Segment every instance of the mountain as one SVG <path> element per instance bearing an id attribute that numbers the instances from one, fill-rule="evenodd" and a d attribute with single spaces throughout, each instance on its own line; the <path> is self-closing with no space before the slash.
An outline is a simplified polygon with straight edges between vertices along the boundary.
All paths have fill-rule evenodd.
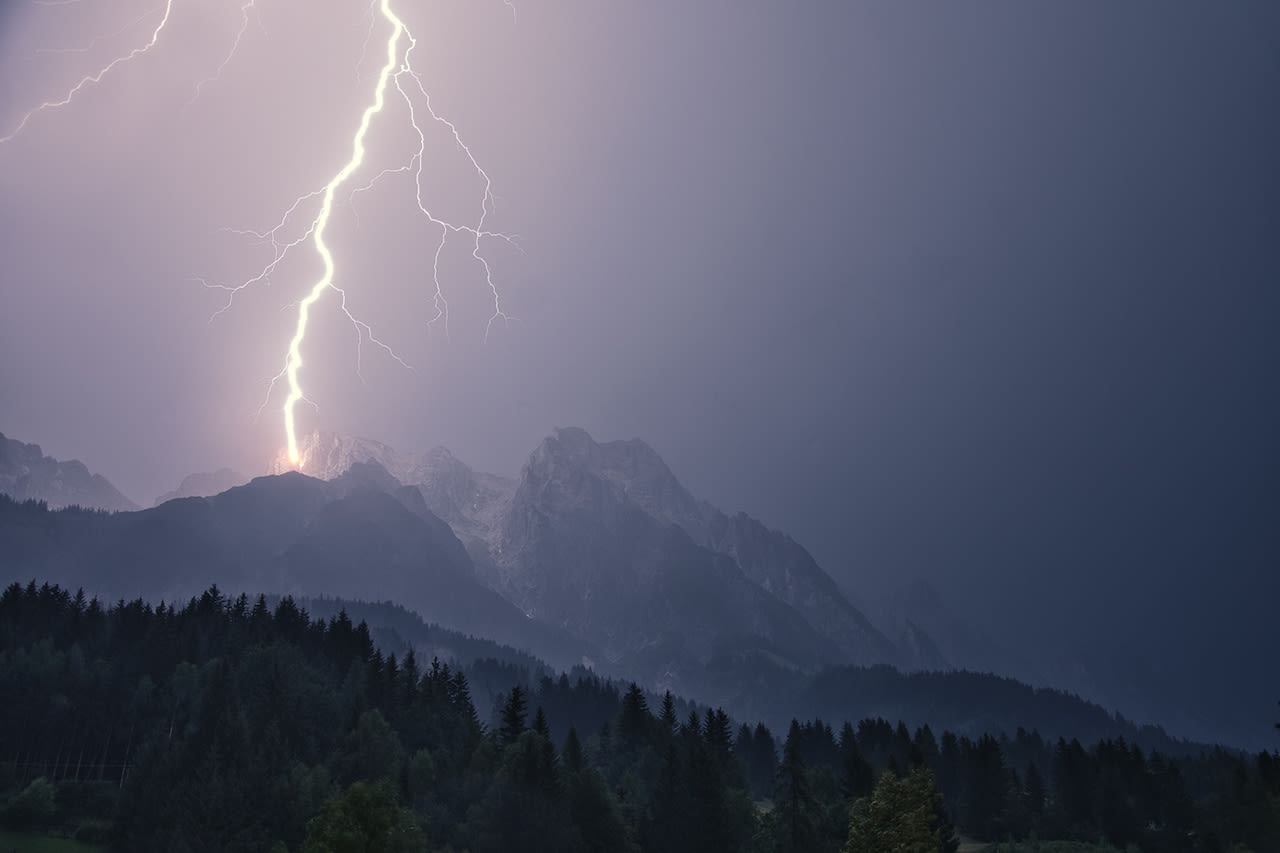
<path id="1" fill-rule="evenodd" d="M 614 662 L 639 656 L 655 669 L 676 664 L 658 650 L 680 638 L 682 652 L 703 661 L 716 640 L 745 630 L 759 638 L 790 637 L 816 662 L 828 660 L 835 646 L 838 661 L 855 663 L 910 662 L 915 656 L 898 648 L 869 622 L 798 542 L 744 514 L 730 515 L 690 495 L 655 450 L 639 439 L 599 443 L 581 428 L 556 429 L 534 452 L 517 480 L 476 472 L 441 447 L 415 456 L 366 439 L 314 432 L 301 441 L 302 469 L 322 479 L 339 474 L 355 461 L 376 461 L 404 483 L 416 485 L 433 513 L 449 523 L 475 561 L 477 572 L 491 587 L 537 619 L 546 620 L 600 644 Z M 719 621 L 700 617 L 679 597 L 701 583 L 706 589 L 697 606 L 738 608 L 734 613 L 719 611 Z M 625 603 L 629 596 L 647 597 L 653 621 L 640 626 L 641 609 Z M 282 456 L 274 462 L 276 470 L 288 463 Z"/>
<path id="2" fill-rule="evenodd" d="M 1147 750 L 1157 749 L 1168 755 L 1194 754 L 1205 745 L 1172 739 L 1160 726 L 1142 726 L 1059 689 L 1036 687 L 1006 677 L 962 671 L 902 673 L 886 666 L 861 667 L 841 665 L 810 673 L 783 670 L 757 691 L 741 691 L 732 711 L 739 720 L 761 720 L 776 733 L 786 730 L 791 720 L 820 718 L 834 724 L 879 718 L 885 721 L 905 721 L 912 730 L 927 723 L 937 732 L 947 730 L 976 738 L 985 732 L 1014 734 L 1020 727 L 1050 741 L 1060 735 L 1088 742 L 1120 737 Z M 481 698 L 477 676 L 481 661 L 528 673 L 522 683 L 532 690 L 543 676 L 554 677 L 554 670 L 539 659 L 513 649 L 425 623 L 418 615 L 393 604 L 329 598 L 299 598 L 296 603 L 314 618 L 330 619 L 344 611 L 352 622 L 365 621 L 382 650 L 402 657 L 412 648 L 420 664 L 434 657 L 469 667 L 473 698 Z M 625 682 L 614 685 L 618 693 L 625 691 Z M 268 597 L 268 604 L 273 610 L 278 601 Z"/>
<path id="3" fill-rule="evenodd" d="M 810 630 L 838 649 L 842 661 L 869 663 L 896 659 L 893 645 L 842 597 L 834 583 L 796 542 L 743 514 L 731 517 L 690 495 L 654 450 L 638 439 L 597 444 L 583 429 L 557 428 L 535 451 L 525 467 L 494 546 L 495 587 L 524 607 L 548 608 L 570 622 L 573 608 L 562 592 L 559 602 L 551 601 L 548 568 L 557 562 L 574 564 L 578 575 L 569 588 L 585 601 L 598 594 L 592 572 L 626 566 L 638 586 L 629 592 L 674 597 L 661 591 L 663 584 L 694 582 L 697 577 L 718 575 L 726 586 L 720 594 L 726 596 L 745 580 L 754 599 L 776 601 L 801 617 Z M 690 561 L 679 578 L 659 577 L 659 568 L 670 569 L 673 549 L 679 547 Z M 623 625 L 630 615 L 624 605 L 613 625 Z M 749 608 L 754 605 L 743 599 L 735 606 Z"/>
<path id="4" fill-rule="evenodd" d="M 797 542 L 743 514 L 730 516 L 690 495 L 654 450 L 639 440 L 598 443 L 581 429 L 558 429 L 535 449 L 516 480 L 475 472 L 442 448 L 404 455 L 376 442 L 315 434 L 305 442 L 304 470 L 326 474 L 328 481 L 294 471 L 259 478 L 212 496 L 175 498 L 149 510 L 106 513 L 76 507 L 55 511 L 38 501 L 0 498 L 0 582 L 49 579 L 107 598 L 186 599 L 215 583 L 225 590 L 393 601 L 444 627 L 530 651 L 561 669 L 584 663 L 604 673 L 773 719 L 804 710 L 781 693 L 800 695 L 825 668 L 852 678 L 878 660 L 917 670 L 981 669 L 1087 695 L 1145 719 L 1177 724 L 1179 732 L 1238 740 L 1210 723 L 1201 703 L 1168 687 L 1166 674 L 1138 671 L 1122 661 L 1024 660 L 955 616 L 938 592 L 923 584 L 910 585 L 876 612 L 878 631 Z M 32 470 L 31 457 L 44 466 L 70 465 L 45 458 L 36 446 L 3 440 L 3 471 Z M 892 703 L 859 699 L 867 713 L 928 712 L 927 690 Z M 836 675 L 822 690 L 824 706 L 833 715 L 853 696 L 831 688 L 846 676 Z M 376 456 L 395 466 L 406 486 L 380 462 Z"/>
<path id="5" fill-rule="evenodd" d="M 78 460 L 60 461 L 44 455 L 39 445 L 23 443 L 0 434 L 0 492 L 21 501 L 30 499 L 43 501 L 55 509 L 70 506 L 77 506 L 114 512 L 139 509 L 136 505 L 115 488 L 106 478 L 98 474 L 92 474 L 84 464 Z"/>
<path id="6" fill-rule="evenodd" d="M 355 462 L 375 462 L 402 483 L 412 482 L 404 476 L 412 465 L 413 456 L 399 453 L 385 444 L 369 439 L 316 431 L 303 437 L 299 444 L 300 466 L 290 464 L 287 452 L 282 448 L 268 466 L 268 474 L 284 474 L 296 469 L 304 471 L 310 476 L 323 480 L 332 480 L 347 472 Z"/>
<path id="7" fill-rule="evenodd" d="M 463 541 L 480 545 L 487 550 L 497 537 L 501 521 L 519 485 L 516 480 L 473 470 L 452 455 L 446 448 L 437 447 L 419 457 L 412 470 L 407 473 L 405 482 L 417 484 L 427 504 L 433 512 L 448 522 Z"/>
<path id="8" fill-rule="evenodd" d="M 815 631 L 839 648 L 845 661 L 864 664 L 901 661 L 900 651 L 855 608 L 805 549 L 786 534 L 771 529 L 743 512 L 730 516 L 706 502 L 695 499 L 678 480 L 656 451 L 640 439 L 597 443 L 583 429 L 557 429 L 533 455 L 522 476 L 521 487 L 527 495 L 529 476 L 589 477 L 606 485 L 611 496 L 661 523 L 681 529 L 696 546 L 733 561 L 746 578 L 800 614 Z M 500 544 L 504 560 L 510 561 L 512 545 L 509 538 Z M 539 471 L 551 465 L 559 471 Z"/>
<path id="9" fill-rule="evenodd" d="M 478 553 L 484 553 L 496 532 L 499 519 L 513 496 L 517 483 L 512 479 L 475 471 L 456 458 L 446 448 L 437 447 L 420 454 L 402 453 L 382 443 L 368 439 L 316 431 L 303 437 L 299 443 L 301 470 L 318 479 L 333 480 L 348 471 L 354 463 L 375 462 L 401 483 L 417 487 L 432 512 L 449 523 L 461 540 L 471 545 L 480 545 Z M 282 450 L 269 465 L 270 473 L 282 473 L 294 469 Z"/>
<path id="10" fill-rule="evenodd" d="M 74 510 L 54 512 L 33 502 L 0 501 L 0 571 L 5 582 L 42 577 L 113 600 L 121 597 L 178 600 L 197 594 L 215 582 L 222 589 L 300 595 L 324 595 L 396 601 L 444 627 L 483 636 L 508 645 L 535 649 L 560 667 L 580 663 L 585 645 L 532 620 L 479 581 L 463 546 L 446 523 L 430 513 L 417 490 L 400 486 L 385 470 L 370 464 L 357 466 L 329 483 L 297 473 L 261 477 L 212 497 L 175 499 L 152 509 L 108 515 Z"/>
<path id="11" fill-rule="evenodd" d="M 243 485 L 250 479 L 246 476 L 228 468 L 222 468 L 215 472 L 207 473 L 194 473 L 184 478 L 176 490 L 165 493 L 155 499 L 154 506 L 158 506 L 170 500 L 188 497 L 205 497 L 219 494 L 236 486 Z"/>
<path id="12" fill-rule="evenodd" d="M 1035 683 L 1043 683 L 1039 672 L 1030 661 L 1003 647 L 984 632 L 956 614 L 933 585 L 923 580 L 915 579 L 883 595 L 873 606 L 871 612 L 876 624 L 891 636 L 924 636 L 932 649 L 921 650 L 927 656 L 931 654 L 942 662 L 941 666 L 920 665 L 926 669 L 964 669 L 976 672 L 992 672 L 1016 676 Z"/>
<path id="13" fill-rule="evenodd" d="M 707 664 L 721 648 L 763 648 L 798 669 L 843 660 L 840 648 L 809 625 L 798 612 L 746 577 L 734 559 L 699 546 L 680 528 L 653 517 L 628 498 L 625 490 L 583 459 L 601 449 L 580 430 L 559 430 L 541 444 L 528 461 L 500 526 L 488 583 L 532 617 L 544 620 L 600 647 L 608 658 L 649 679 L 680 678 Z"/>

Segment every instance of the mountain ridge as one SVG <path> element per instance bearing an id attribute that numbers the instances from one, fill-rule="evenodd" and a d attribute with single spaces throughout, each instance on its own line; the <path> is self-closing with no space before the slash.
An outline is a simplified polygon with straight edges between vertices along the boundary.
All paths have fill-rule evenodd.
<path id="1" fill-rule="evenodd" d="M 517 479 L 474 471 L 441 446 L 420 454 L 401 453 L 381 442 L 314 431 L 300 442 L 303 469 L 322 479 L 333 478 L 355 461 L 376 461 L 402 482 L 418 487 L 433 512 L 448 522 L 465 545 L 485 582 L 529 613 L 537 608 L 533 590 L 548 587 L 551 577 L 534 581 L 525 576 L 545 571 L 539 564 L 556 558 L 554 550 L 535 558 L 522 558 L 518 552 L 533 543 L 530 524 L 548 508 L 531 506 L 549 500 L 548 479 L 561 478 L 564 488 L 585 487 L 583 477 L 595 483 L 591 506 L 603 508 L 608 518 L 592 516 L 587 504 L 559 509 L 573 512 L 576 522 L 561 518 L 560 540 L 572 538 L 572 524 L 596 525 L 595 536 L 614 529 L 619 513 L 630 514 L 633 527 L 646 525 L 639 516 L 680 529 L 694 547 L 732 561 L 747 580 L 794 611 L 825 640 L 840 649 L 846 662 L 868 665 L 879 663 L 911 664 L 915 651 L 894 645 L 842 592 L 838 585 L 797 541 L 742 512 L 731 515 L 691 495 L 655 450 L 640 438 L 598 442 L 580 427 L 558 427 L 533 450 Z M 644 534 L 647 549 L 658 548 L 656 529 Z M 271 470 L 287 469 L 287 459 L 282 454 L 272 461 Z M 589 594 L 586 574 L 577 578 L 580 595 Z M 599 553 L 578 555 L 583 559 L 606 559 Z M 616 552 L 608 557 L 615 565 L 625 562 Z M 654 636 L 636 637 L 637 642 L 653 644 Z M 567 611 L 551 616 L 564 620 Z"/>
<path id="2" fill-rule="evenodd" d="M 131 511 L 141 508 L 122 493 L 102 475 L 90 472 L 84 463 L 76 459 L 61 461 L 46 455 L 38 444 L 27 444 L 0 433 L 0 492 L 20 501 L 30 499 L 43 501 L 55 509 L 73 506 L 110 511 Z"/>

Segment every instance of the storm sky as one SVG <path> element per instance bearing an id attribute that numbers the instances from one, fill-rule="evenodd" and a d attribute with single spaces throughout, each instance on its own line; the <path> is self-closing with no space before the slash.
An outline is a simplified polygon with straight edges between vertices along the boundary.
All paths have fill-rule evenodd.
<path id="1" fill-rule="evenodd" d="M 331 234 L 352 306 L 414 369 L 409 371 L 366 344 L 359 378 L 354 333 L 326 296 L 307 342 L 301 427 L 360 434 L 408 451 L 443 445 L 476 468 L 512 475 L 553 426 L 582 425 L 599 440 L 640 437 L 654 445 L 694 494 L 790 532 L 857 596 L 870 597 L 909 578 L 926 577 L 974 621 L 1000 633 L 1046 631 L 1071 643 L 1117 646 L 1167 667 L 1172 638 L 1203 637 L 1201 669 L 1226 652 L 1274 677 L 1280 544 L 1280 8 L 1273 3 L 931 3 L 517 0 L 400 1 L 434 107 L 454 123 L 494 182 L 493 228 L 519 235 L 521 249 L 485 244 L 512 323 L 484 335 L 490 296 L 461 242 L 445 256 L 450 332 L 431 326 L 433 229 L 414 216 L 412 183 L 392 175 L 337 209 Z M 283 443 L 278 392 L 255 420 L 269 378 L 280 369 L 297 301 L 319 268 L 302 246 L 292 264 L 210 321 L 224 300 L 193 277 L 235 285 L 269 261 L 269 250 L 221 228 L 269 229 L 298 195 L 321 187 L 345 160 L 387 36 L 362 1 L 257 0 L 242 44 L 219 78 L 193 91 L 222 61 L 241 21 L 238 2 L 178 2 L 164 40 L 59 111 L 40 112 L 0 153 L 0 432 L 86 463 L 144 506 L 187 474 L 227 465 L 257 475 Z M 0 15 L 0 131 L 147 36 L 158 20 L 157 0 L 42 5 L 11 0 Z M 427 184 L 448 216 L 472 216 L 479 182 L 453 146 L 435 144 Z M 369 136 L 378 163 L 398 167 L 412 150 L 402 106 L 392 102 Z"/>

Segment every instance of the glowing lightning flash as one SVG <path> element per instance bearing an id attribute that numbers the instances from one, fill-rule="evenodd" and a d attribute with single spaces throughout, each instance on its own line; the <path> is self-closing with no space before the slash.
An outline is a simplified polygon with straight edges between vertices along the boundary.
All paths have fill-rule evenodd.
<path id="1" fill-rule="evenodd" d="M 348 309 L 345 290 L 335 284 L 336 264 L 325 236 L 340 190 L 365 163 L 365 140 L 375 117 L 382 113 L 392 83 L 407 107 L 409 123 L 418 139 L 417 149 L 406 164 L 381 170 L 367 184 L 348 190 L 346 202 L 392 173 L 410 174 L 415 182 L 417 210 L 440 231 L 433 262 L 435 316 L 427 325 L 442 321 L 448 333 L 448 306 L 440 280 L 440 258 L 450 235 L 466 234 L 471 240 L 471 257 L 480 265 L 491 296 L 492 313 L 485 327 L 486 341 L 495 322 L 515 320 L 503 310 L 489 262 L 482 252 L 482 240 L 494 237 L 515 246 L 515 237 L 486 229 L 486 224 L 494 203 L 491 180 L 463 140 L 456 126 L 433 110 L 430 97 L 411 59 L 418 42 L 391 6 L 391 0 L 369 0 L 369 28 L 361 54 L 362 61 L 373 34 L 375 5 L 391 28 L 386 44 L 386 59 L 378 75 L 371 102 L 364 110 L 351 143 L 351 157 L 322 188 L 300 195 L 268 232 L 224 229 L 271 245 L 274 257 L 253 276 L 234 287 L 198 278 L 205 287 L 226 292 L 226 301 L 211 320 L 230 308 L 237 294 L 255 284 L 269 281 L 293 248 L 310 239 L 323 264 L 323 273 L 297 305 L 297 321 L 280 371 L 271 379 L 259 414 L 270 401 L 277 383 L 284 381 L 289 388 L 283 408 L 288 460 L 295 469 L 303 463 L 296 434 L 295 407 L 305 397 L 299 377 L 304 361 L 302 352 L 312 308 L 329 289 L 340 295 L 339 307 L 357 332 L 357 373 L 360 369 L 361 347 L 366 338 L 406 368 L 410 366 Z M 415 109 L 415 97 L 421 99 L 429 118 L 443 126 L 484 184 L 475 225 L 453 223 L 434 215 L 424 201 L 422 187 L 427 141 Z M 174 0 L 166 0 L 162 17 L 147 41 L 80 80 L 60 100 L 44 102 L 27 113 L 14 129 L 0 139 L 2 145 L 23 131 L 38 112 L 67 106 L 89 85 L 98 85 L 113 69 L 152 50 L 170 19 Z M 202 87 L 218 78 L 237 53 L 257 0 L 240 0 L 240 27 L 228 52 L 213 74 L 196 84 L 192 103 L 199 97 Z M 303 207 L 319 197 L 319 209 L 297 236 L 284 236 Z M 33 0 L 40 5 L 65 5 L 80 0 Z M 515 7 L 510 0 L 503 0 L 515 17 Z M 401 41 L 409 43 L 402 54 Z"/>
<path id="2" fill-rule="evenodd" d="M 332 254 L 324 239 L 324 233 L 331 215 L 335 192 L 356 170 L 363 163 L 365 153 L 364 140 L 374 115 L 380 112 L 385 102 L 385 94 L 388 82 L 397 63 L 399 41 L 405 30 L 403 23 L 393 12 L 388 0 L 381 0 L 381 13 L 392 24 L 393 30 L 387 44 L 387 60 L 378 77 L 373 104 L 366 108 L 353 140 L 352 157 L 325 187 L 321 207 L 312 230 L 314 244 L 323 261 L 325 272 L 299 304 L 297 325 L 289 346 L 285 369 L 290 391 L 283 406 L 288 455 L 291 465 L 298 466 L 301 461 L 296 435 L 294 409 L 297 403 L 304 397 L 298 377 L 303 362 L 301 348 L 307 329 L 310 308 L 333 284 L 335 265 Z"/>
<path id="3" fill-rule="evenodd" d="M 0 139 L 0 144 L 9 142 L 24 129 L 32 117 L 43 110 L 59 108 L 68 105 L 86 86 L 100 84 L 103 78 L 116 67 L 146 53 L 154 47 L 169 20 L 174 0 L 167 0 L 162 18 L 146 43 L 117 58 L 93 74 L 85 76 L 73 86 L 61 100 L 44 102 L 28 112 L 14 129 Z M 45 5 L 63 5 L 59 3 L 49 3 Z"/>
<path id="4" fill-rule="evenodd" d="M 407 366 L 392 349 L 375 337 L 368 325 L 356 319 L 346 307 L 345 292 L 334 284 L 335 260 L 324 238 L 338 190 L 365 162 L 365 139 L 374 117 L 383 111 L 389 84 L 393 81 L 409 109 L 410 122 L 419 139 L 419 147 L 407 167 L 383 170 L 367 185 L 352 191 L 357 193 L 390 172 L 413 170 L 417 189 L 416 198 L 419 211 L 442 231 L 433 263 L 437 319 L 448 317 L 439 275 L 439 259 L 449 233 L 465 232 L 474 237 L 472 257 L 482 266 L 494 309 L 486 326 L 486 339 L 495 321 L 513 319 L 503 311 L 489 263 L 481 253 L 481 238 L 496 237 L 511 242 L 510 236 L 484 229 L 493 198 L 490 179 L 462 140 L 455 126 L 431 109 L 429 96 L 409 58 L 418 42 L 392 9 L 389 0 L 379 0 L 380 13 L 393 27 L 386 44 L 386 61 L 378 75 L 372 103 L 365 109 L 352 142 L 352 156 L 321 191 L 321 206 L 308 231 L 323 263 L 323 273 L 298 305 L 297 322 L 281 372 L 272 380 L 267 393 L 268 401 L 276 382 L 284 378 L 290 388 L 283 407 L 288 459 L 295 468 L 302 464 L 294 414 L 297 403 L 306 399 L 298 376 L 303 364 L 302 350 L 312 306 L 331 288 L 342 296 L 341 310 L 356 327 L 359 342 L 366 336 L 401 364 Z M 421 175 L 425 153 L 425 136 L 415 116 L 412 100 L 401 81 L 402 75 L 411 77 L 433 120 L 444 124 L 484 183 L 480 215 L 475 227 L 452 224 L 433 215 L 422 200 Z M 238 287 L 228 289 L 230 299 L 244 286 L 266 277 L 300 239 L 287 244 L 281 250 L 276 233 L 299 203 L 316 193 L 299 198 L 268 236 L 276 248 L 275 256 L 263 273 Z M 402 36 L 410 42 L 401 62 L 399 48 Z"/>

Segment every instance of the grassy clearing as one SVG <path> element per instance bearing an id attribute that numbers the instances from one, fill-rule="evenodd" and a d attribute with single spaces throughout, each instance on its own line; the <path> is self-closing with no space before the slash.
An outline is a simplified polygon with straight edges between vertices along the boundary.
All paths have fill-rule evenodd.
<path id="1" fill-rule="evenodd" d="M 86 844 L 68 839 L 17 833 L 0 830 L 0 853 L 103 853 L 106 848 Z"/>

